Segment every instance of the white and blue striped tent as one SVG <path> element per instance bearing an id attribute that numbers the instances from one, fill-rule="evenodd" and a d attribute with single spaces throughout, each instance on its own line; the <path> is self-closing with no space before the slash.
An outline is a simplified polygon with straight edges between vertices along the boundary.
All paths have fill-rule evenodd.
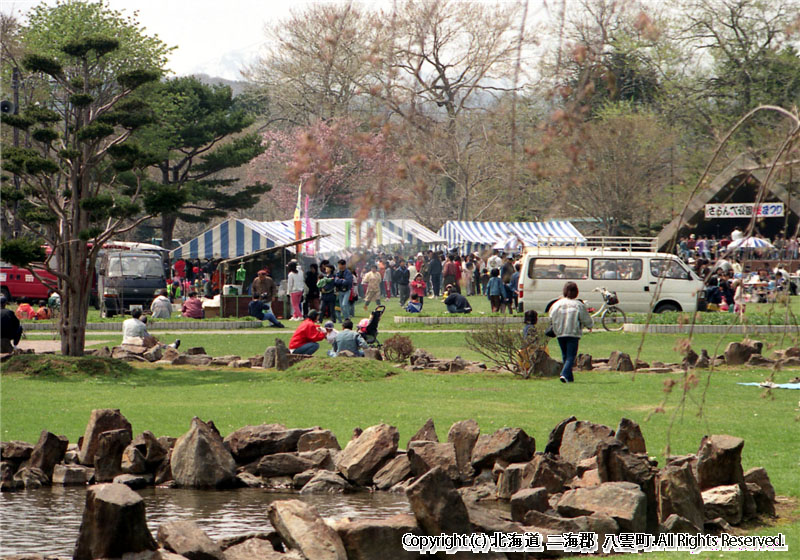
<path id="1" fill-rule="evenodd" d="M 288 245 L 287 250 L 294 252 L 294 221 L 273 221 L 263 222 L 246 219 L 230 218 L 204 232 L 194 239 L 171 251 L 170 255 L 173 260 L 181 258 L 200 259 L 234 258 L 244 256 L 259 250 Z M 378 239 L 375 222 L 361 222 L 360 236 L 356 234 L 356 221 L 351 219 L 321 219 L 312 221 L 313 234 L 322 236 L 315 243 L 316 254 L 327 258 L 344 256 L 357 248 L 378 248 Z M 382 221 L 382 246 L 410 245 L 416 247 L 427 247 L 445 243 L 445 239 L 413 220 L 392 219 Z M 347 237 L 347 222 L 351 222 L 349 244 Z"/>
<path id="2" fill-rule="evenodd" d="M 459 248 L 463 253 L 491 247 L 499 241 L 504 241 L 511 237 L 518 237 L 527 246 L 536 246 L 540 241 L 569 245 L 585 243 L 585 239 L 575 227 L 568 221 L 528 222 L 490 222 L 468 221 L 447 221 L 437 233 L 447 240 L 448 248 Z"/>

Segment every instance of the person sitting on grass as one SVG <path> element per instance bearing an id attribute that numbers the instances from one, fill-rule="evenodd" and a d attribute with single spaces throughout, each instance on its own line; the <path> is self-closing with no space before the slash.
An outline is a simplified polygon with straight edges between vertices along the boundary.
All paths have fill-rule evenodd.
<path id="1" fill-rule="evenodd" d="M 125 344 L 150 348 L 160 344 L 157 338 L 147 332 L 146 317 L 142 317 L 142 313 L 141 309 L 137 308 L 131 311 L 131 318 L 123 321 L 122 327 L 123 335 L 122 344 Z M 180 339 L 176 339 L 171 345 L 161 345 L 163 347 L 171 347 L 177 349 L 180 345 Z"/>
<path id="2" fill-rule="evenodd" d="M 263 293 L 259 296 L 258 294 L 254 293 L 251 300 L 248 305 L 248 314 L 260 321 L 265 320 L 269 321 L 273 327 L 280 328 L 284 328 L 285 327 L 276 317 L 271 311 L 271 308 L 268 302 L 269 294 Z"/>
<path id="3" fill-rule="evenodd" d="M 289 349 L 293 354 L 312 355 L 320 348 L 318 342 L 326 338 L 326 331 L 318 326 L 316 322 L 319 316 L 319 311 L 312 310 L 308 312 L 308 317 L 302 321 L 295 331 L 290 340 L 289 345 Z"/>
<path id="4" fill-rule="evenodd" d="M 35 320 L 47 320 L 51 318 L 51 313 L 44 300 L 40 300 L 38 304 L 38 310 L 37 308 L 36 313 Z"/>
<path id="5" fill-rule="evenodd" d="M 19 343 L 23 333 L 23 328 L 14 312 L 6 308 L 7 302 L 7 298 L 0 295 L 0 352 L 5 353 L 11 353 Z"/>
<path id="6" fill-rule="evenodd" d="M 203 313 L 202 302 L 197 296 L 197 292 L 193 291 L 189 293 L 188 299 L 183 303 L 181 311 L 183 317 L 197 319 L 203 319 Z"/>
<path id="7" fill-rule="evenodd" d="M 470 313 L 472 309 L 466 297 L 454 290 L 452 285 L 448 284 L 446 288 L 447 296 L 444 301 L 448 312 L 452 314 L 457 313 Z"/>
<path id="8" fill-rule="evenodd" d="M 172 309 L 172 304 L 168 298 L 166 288 L 159 291 L 158 296 L 152 301 L 150 308 L 152 318 L 168 319 L 171 317 Z"/>
<path id="9" fill-rule="evenodd" d="M 420 296 L 417 294 L 412 294 L 410 300 L 405 309 L 408 313 L 420 313 L 422 310 L 422 302 Z"/>
<path id="10" fill-rule="evenodd" d="M 537 311 L 533 310 L 529 310 L 524 313 L 524 318 L 523 337 L 527 339 L 530 336 L 536 336 L 536 327 L 538 320 L 538 315 Z"/>
<path id="11" fill-rule="evenodd" d="M 354 356 L 361 357 L 365 356 L 363 350 L 368 347 L 360 333 L 353 331 L 353 323 L 349 318 L 342 322 L 342 330 L 336 336 L 333 343 L 333 349 L 328 356 L 335 357 L 340 353 L 344 351 L 350 351 Z"/>

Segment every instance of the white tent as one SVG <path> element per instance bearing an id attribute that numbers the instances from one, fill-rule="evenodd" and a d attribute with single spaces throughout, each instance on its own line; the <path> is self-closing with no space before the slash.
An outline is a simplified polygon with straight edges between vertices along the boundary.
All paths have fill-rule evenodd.
<path id="1" fill-rule="evenodd" d="M 480 248 L 493 247 L 499 243 L 503 243 L 512 238 L 519 239 L 527 246 L 533 246 L 542 242 L 563 244 L 568 245 L 584 243 L 587 241 L 574 226 L 568 221 L 528 222 L 490 222 L 468 221 L 447 221 L 437 233 L 447 240 L 448 246 L 453 248 L 458 247 L 467 253 Z"/>

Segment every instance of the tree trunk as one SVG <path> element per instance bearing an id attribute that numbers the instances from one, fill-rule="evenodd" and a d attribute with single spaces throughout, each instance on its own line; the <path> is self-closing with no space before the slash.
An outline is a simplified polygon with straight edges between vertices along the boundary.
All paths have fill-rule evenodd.
<path id="1" fill-rule="evenodd" d="M 95 264 L 88 262 L 88 252 L 85 242 L 76 242 L 71 244 L 60 253 L 64 260 L 61 270 L 67 271 L 71 280 L 58 282 L 62 298 L 61 313 L 59 321 L 59 328 L 61 336 L 61 351 L 64 356 L 82 356 L 84 352 L 86 326 L 93 275 L 91 269 Z"/>
<path id="2" fill-rule="evenodd" d="M 174 229 L 177 221 L 177 214 L 170 214 L 164 213 L 161 217 L 162 245 L 165 249 L 172 250 Z"/>

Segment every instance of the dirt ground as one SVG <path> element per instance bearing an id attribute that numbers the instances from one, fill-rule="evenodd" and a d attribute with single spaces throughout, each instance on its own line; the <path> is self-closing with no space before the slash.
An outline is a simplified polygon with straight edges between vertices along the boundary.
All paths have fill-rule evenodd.
<path id="1" fill-rule="evenodd" d="M 25 350 L 29 349 L 33 349 L 35 353 L 52 352 L 60 352 L 61 346 L 60 340 L 32 340 L 22 339 L 18 347 Z M 91 345 L 100 344 L 108 344 L 114 342 L 110 340 L 92 340 Z"/>

